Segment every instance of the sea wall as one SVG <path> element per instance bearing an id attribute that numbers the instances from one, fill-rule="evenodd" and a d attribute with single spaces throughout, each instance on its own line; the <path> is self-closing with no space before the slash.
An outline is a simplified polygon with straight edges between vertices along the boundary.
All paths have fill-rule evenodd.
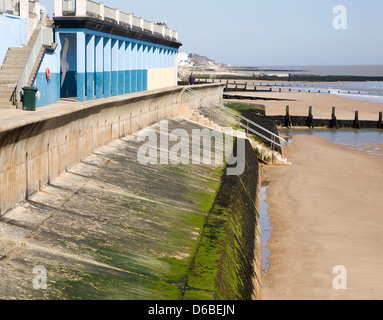
<path id="1" fill-rule="evenodd" d="M 97 148 L 167 118 L 175 117 L 187 113 L 183 101 L 182 94 L 186 88 L 178 87 L 172 87 L 161 89 L 80 103 L 61 103 L 37 109 L 34 113 L 26 113 L 16 118 L 0 121 L 0 216 L 26 199 L 51 181 Z M 223 86 L 214 84 L 206 86 L 197 86 L 193 88 L 214 100 L 218 101 L 222 98 Z"/>
<path id="2" fill-rule="evenodd" d="M 183 98 L 184 88 L 178 86 L 169 88 L 80 103 L 66 103 L 40 108 L 35 112 L 26 113 L 16 119 L 0 120 L 0 216 L 30 197 L 63 173 L 79 162 L 97 148 L 167 118 L 189 115 L 188 107 L 195 103 Z M 221 180 L 221 185 L 205 221 L 201 237 L 187 275 L 186 285 L 182 298 L 186 300 L 206 298 L 228 300 L 240 300 L 261 299 L 261 237 L 259 213 L 260 193 L 260 172 L 257 156 L 246 139 L 246 165 L 244 173 L 239 176 L 229 176 L 224 173 Z M 216 101 L 222 101 L 223 86 L 218 84 L 194 86 L 194 89 Z M 234 147 L 236 151 L 237 140 Z"/>
<path id="3" fill-rule="evenodd" d="M 261 231 L 259 214 L 260 202 L 260 172 L 258 160 L 248 140 L 246 140 L 246 168 L 243 174 L 238 176 L 223 175 L 221 187 L 206 221 L 200 244 L 191 266 L 184 299 L 191 299 L 198 296 L 201 290 L 213 293 L 215 299 L 228 300 L 261 300 L 261 279 L 262 257 Z M 236 150 L 237 141 L 233 149 Z"/>
<path id="4" fill-rule="evenodd" d="M 373 129 L 382 128 L 382 126 L 379 122 L 377 117 L 376 121 L 359 120 L 357 123 L 358 127 L 354 121 L 355 120 L 341 120 L 337 119 L 336 124 L 338 129 L 342 128 L 349 129 L 353 128 L 366 129 Z M 294 127 L 308 127 L 308 117 L 304 116 L 290 116 L 292 125 Z M 313 126 L 318 128 L 322 127 L 327 128 L 331 128 L 331 123 L 332 123 L 331 119 L 317 119 L 313 118 Z M 265 117 L 270 121 L 272 121 L 278 126 L 285 126 L 285 116 L 281 115 L 282 116 L 269 116 Z"/>

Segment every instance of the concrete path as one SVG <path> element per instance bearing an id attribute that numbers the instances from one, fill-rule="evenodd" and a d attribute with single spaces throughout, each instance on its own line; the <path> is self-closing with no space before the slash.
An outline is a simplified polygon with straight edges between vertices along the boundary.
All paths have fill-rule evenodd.
<path id="1" fill-rule="evenodd" d="M 142 143 L 133 135 L 116 141 L 99 149 L 32 197 L 26 202 L 0 218 L 0 272 L 1 276 L 0 299 L 182 299 L 182 292 L 193 255 L 198 245 L 207 214 L 219 189 L 223 166 L 189 165 L 157 165 L 143 166 L 137 162 L 137 152 Z M 169 121 L 169 129 L 184 129 L 189 133 L 199 126 L 185 120 L 175 119 Z M 151 127 L 158 132 L 159 124 Z M 47 284 L 45 289 L 44 278 Z"/>

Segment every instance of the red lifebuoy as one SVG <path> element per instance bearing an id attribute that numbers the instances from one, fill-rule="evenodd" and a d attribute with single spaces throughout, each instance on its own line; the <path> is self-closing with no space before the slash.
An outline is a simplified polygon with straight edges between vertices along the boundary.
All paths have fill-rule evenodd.
<path id="1" fill-rule="evenodd" d="M 47 80 L 49 80 L 51 76 L 51 73 L 49 68 L 47 68 L 46 71 L 46 76 Z"/>

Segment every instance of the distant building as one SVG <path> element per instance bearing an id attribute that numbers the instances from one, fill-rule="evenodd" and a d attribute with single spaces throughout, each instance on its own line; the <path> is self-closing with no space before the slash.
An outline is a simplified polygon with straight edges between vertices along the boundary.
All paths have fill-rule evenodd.
<path id="1" fill-rule="evenodd" d="M 193 62 L 189 59 L 189 55 L 185 52 L 179 52 L 178 55 L 178 66 L 184 67 L 187 66 L 192 66 L 193 64 Z"/>

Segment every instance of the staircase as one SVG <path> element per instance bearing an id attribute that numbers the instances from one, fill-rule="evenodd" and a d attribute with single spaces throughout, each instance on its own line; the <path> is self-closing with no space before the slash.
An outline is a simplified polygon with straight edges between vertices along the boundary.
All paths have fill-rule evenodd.
<path id="1" fill-rule="evenodd" d="M 189 88 L 187 88 L 184 94 L 185 98 L 198 104 L 192 109 L 193 111 L 189 119 L 190 120 L 210 128 L 238 138 L 243 139 L 248 139 L 254 149 L 258 150 L 258 155 L 261 160 L 268 164 L 276 164 L 285 165 L 289 164 L 282 154 L 274 150 L 277 145 L 282 149 L 282 142 L 287 143 L 285 140 L 248 119 L 234 112 L 220 104 L 216 103 L 205 96 Z M 251 134 L 257 136 L 271 143 L 272 148 L 269 148 L 263 143 L 251 138 Z M 241 128 L 246 131 L 235 130 L 234 127 Z M 269 133 L 269 137 L 265 135 Z"/>
<path id="2" fill-rule="evenodd" d="M 15 99 L 14 94 L 20 94 L 15 91 L 16 85 L 25 65 L 29 55 L 40 29 L 41 21 L 37 26 L 32 35 L 27 45 L 20 48 L 10 48 L 7 52 L 2 66 L 0 72 L 0 109 L 13 109 L 16 107 L 13 103 Z M 32 85 L 32 83 L 35 77 L 44 54 L 42 50 L 39 57 L 38 62 L 35 67 L 30 78 L 28 85 Z M 48 25 L 52 23 L 53 22 L 48 22 Z"/>

